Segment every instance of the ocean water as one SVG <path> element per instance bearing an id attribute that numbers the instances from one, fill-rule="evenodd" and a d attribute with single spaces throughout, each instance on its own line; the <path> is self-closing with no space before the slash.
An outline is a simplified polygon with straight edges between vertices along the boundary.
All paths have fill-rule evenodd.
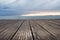
<path id="1" fill-rule="evenodd" d="M 56 16 L 0 16 L 0 19 L 60 19 L 60 15 Z"/>

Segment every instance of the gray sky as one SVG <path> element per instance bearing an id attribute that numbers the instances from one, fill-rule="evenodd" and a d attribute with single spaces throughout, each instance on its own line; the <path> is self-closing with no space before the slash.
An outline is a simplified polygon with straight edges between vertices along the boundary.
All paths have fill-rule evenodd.
<path id="1" fill-rule="evenodd" d="M 60 0 L 0 0 L 0 16 L 8 16 L 21 14 L 23 13 L 23 14 L 28 12 L 31 11 L 37 11 L 48 10 L 46 11 L 51 10 L 49 11 L 54 10 L 60 10 Z"/>

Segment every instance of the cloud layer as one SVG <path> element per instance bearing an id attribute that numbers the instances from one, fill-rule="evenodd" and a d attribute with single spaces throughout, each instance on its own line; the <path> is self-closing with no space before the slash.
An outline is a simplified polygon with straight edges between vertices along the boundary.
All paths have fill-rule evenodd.
<path id="1" fill-rule="evenodd" d="M 29 11 L 36 10 L 36 11 L 39 10 L 39 11 L 42 10 L 60 10 L 60 0 L 0 0 L 0 16 L 9 15 L 15 15 L 25 13 Z"/>

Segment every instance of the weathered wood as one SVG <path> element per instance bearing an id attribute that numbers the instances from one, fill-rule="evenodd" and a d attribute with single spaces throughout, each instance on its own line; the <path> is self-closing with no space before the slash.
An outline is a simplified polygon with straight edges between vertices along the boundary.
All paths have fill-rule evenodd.
<path id="1" fill-rule="evenodd" d="M 15 24 L 19 21 L 2 21 L 1 25 L 0 26 L 0 34 L 2 32 L 10 26 Z"/>
<path id="2" fill-rule="evenodd" d="M 50 23 L 50 21 L 46 21 L 45 23 L 52 27 L 54 27 L 56 29 L 60 30 L 60 23 L 56 23 L 55 21 L 51 21 Z"/>
<path id="3" fill-rule="evenodd" d="M 22 20 L 7 20 L 3 21 L 5 20 L 0 20 L 0 40 L 60 40 L 60 20 L 54 20 L 56 21 L 52 20 L 44 20 L 40 19 L 42 20 L 24 20 L 26 21 Z M 58 21 L 59 21 L 59 22 L 58 23 Z"/>
<path id="4" fill-rule="evenodd" d="M 60 29 L 54 28 L 55 25 L 51 26 L 49 25 L 49 21 L 48 23 L 44 21 L 38 21 L 37 23 L 42 26 L 42 27 L 46 29 L 46 32 L 47 30 L 50 34 L 54 35 L 52 36 L 54 37 L 58 40 L 60 40 Z M 50 24 L 51 24 L 51 23 L 50 22 Z M 58 27 L 58 26 L 57 25 L 57 27 Z"/>
<path id="5" fill-rule="evenodd" d="M 12 25 L 9 25 L 7 26 L 8 28 L 4 30 L 4 31 L 0 33 L 0 40 L 7 40 L 11 39 L 11 38 L 14 34 L 18 28 L 21 24 L 21 21 L 19 21 L 19 22 Z"/>
<path id="6" fill-rule="evenodd" d="M 33 30 L 34 36 L 34 40 L 58 40 L 55 38 L 49 33 L 45 30 L 43 29 L 45 28 L 43 28 L 34 22 L 32 21 L 30 22 L 31 24 L 31 26 Z"/>
<path id="7" fill-rule="evenodd" d="M 28 21 L 25 21 L 16 34 L 12 40 L 33 40 L 31 32 Z"/>

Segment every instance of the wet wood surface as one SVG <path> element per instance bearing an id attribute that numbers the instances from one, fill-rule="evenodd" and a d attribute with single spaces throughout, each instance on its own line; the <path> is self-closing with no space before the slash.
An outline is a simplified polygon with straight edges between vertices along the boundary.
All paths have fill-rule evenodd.
<path id="1" fill-rule="evenodd" d="M 44 20 L 42 19 L 40 20 L 0 20 L 0 40 L 60 40 L 60 20 L 56 19 L 58 20 L 50 20 L 52 19 L 48 20 Z"/>

